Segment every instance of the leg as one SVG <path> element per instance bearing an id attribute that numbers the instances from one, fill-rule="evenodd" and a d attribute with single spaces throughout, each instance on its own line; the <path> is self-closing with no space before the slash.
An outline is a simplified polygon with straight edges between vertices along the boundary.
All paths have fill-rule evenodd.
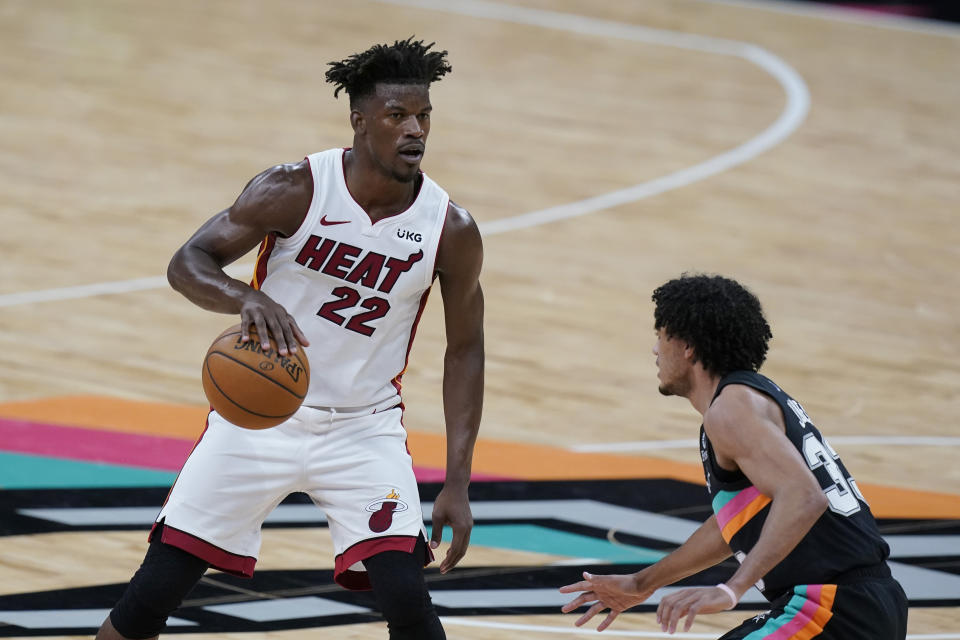
<path id="1" fill-rule="evenodd" d="M 424 578 L 422 566 L 426 550 L 424 538 L 420 538 L 412 554 L 399 551 L 386 551 L 370 557 L 363 561 L 368 573 L 377 603 L 388 624 L 390 640 L 445 640 L 446 636 L 431 601 Z"/>
<path id="2" fill-rule="evenodd" d="M 141 640 L 157 637 L 164 627 L 168 617 L 180 604 L 208 568 L 208 563 L 184 551 L 161 542 L 159 529 L 155 534 L 142 564 L 131 580 L 123 595 L 97 633 L 96 640 Z"/>

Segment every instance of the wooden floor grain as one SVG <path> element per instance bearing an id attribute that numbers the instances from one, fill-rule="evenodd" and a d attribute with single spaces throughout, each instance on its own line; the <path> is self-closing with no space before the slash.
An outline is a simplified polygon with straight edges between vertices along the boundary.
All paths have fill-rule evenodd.
<path id="1" fill-rule="evenodd" d="M 650 291 L 683 271 L 719 272 L 739 279 L 760 295 L 775 334 L 765 372 L 798 398 L 828 436 L 955 436 L 960 406 L 960 225 L 956 224 L 960 177 L 959 32 L 926 33 L 698 0 L 525 0 L 491 5 L 510 19 L 469 17 L 445 9 L 399 3 L 225 0 L 149 3 L 4 0 L 0 5 L 0 155 L 3 274 L 0 299 L 0 401 L 89 394 L 191 405 L 203 404 L 198 365 L 207 345 L 233 319 L 202 312 L 161 284 L 171 252 L 205 219 L 230 203 L 249 178 L 268 166 L 350 141 L 347 103 L 322 82 L 326 63 L 377 43 L 416 34 L 449 50 L 454 72 L 432 89 L 433 127 L 424 167 L 485 229 L 488 369 L 483 437 L 558 446 L 692 438 L 700 422 L 689 405 L 656 393 Z M 809 92 L 810 108 L 799 127 L 771 149 L 711 177 L 586 215 L 515 231 L 499 226 L 518 216 L 657 181 L 720 157 L 761 134 L 790 107 L 782 84 L 754 61 L 724 52 L 683 48 L 682 33 L 758 46 L 798 73 Z M 55 535 L 5 541 L 0 591 L 125 580 L 143 549 L 124 532 L 82 543 L 102 560 L 67 576 L 56 559 L 76 543 Z M 957 446 L 862 444 L 836 447 L 859 481 L 960 495 Z M 408 427 L 442 433 L 440 389 L 443 338 L 438 294 L 425 315 L 404 383 Z M 910 633 L 954 632 L 960 624 L 956 608 L 911 611 Z M 155 278 L 156 286 L 126 293 L 80 295 L 69 287 Z M 448 627 L 452 638 L 508 638 L 522 632 L 480 627 Z M 359 625 L 336 630 L 340 638 L 383 638 L 381 625 Z M 503 617 L 490 621 L 567 626 L 568 617 Z M 718 632 L 735 622 L 732 613 L 698 622 L 699 632 Z M 655 629 L 650 615 L 624 615 L 621 629 Z M 696 451 L 667 449 L 652 454 L 696 463 Z M 52 301 L 18 302 L 16 296 L 51 290 Z M 636 27 L 663 30 L 661 42 L 637 37 Z M 576 14 L 592 21 L 559 22 L 557 14 Z M 281 640 L 302 632 L 276 632 L 262 640 Z M 295 553 L 282 539 L 273 554 Z"/>

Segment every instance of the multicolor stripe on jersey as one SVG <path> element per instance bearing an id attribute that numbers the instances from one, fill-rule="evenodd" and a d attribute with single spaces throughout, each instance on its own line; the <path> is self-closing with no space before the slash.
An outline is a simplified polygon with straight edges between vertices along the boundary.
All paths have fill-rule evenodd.
<path id="1" fill-rule="evenodd" d="M 880 535 L 868 505 L 841 460 L 816 428 L 799 403 L 762 374 L 749 371 L 736 371 L 722 378 L 713 399 L 729 384 L 745 385 L 766 394 L 780 406 L 786 427 L 785 434 L 807 463 L 829 501 L 829 507 L 795 548 L 756 585 L 769 601 L 791 590 L 796 585 L 829 584 L 838 576 L 857 568 L 874 566 L 886 561 L 890 548 Z M 769 511 L 770 497 L 762 494 L 741 471 L 732 472 L 718 467 L 709 438 L 701 425 L 700 447 L 707 487 L 721 534 L 741 562 L 757 542 Z"/>

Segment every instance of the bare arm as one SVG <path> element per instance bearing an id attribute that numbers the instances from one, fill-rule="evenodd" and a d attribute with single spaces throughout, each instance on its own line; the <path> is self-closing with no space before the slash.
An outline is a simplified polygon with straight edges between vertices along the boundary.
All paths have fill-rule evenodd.
<path id="1" fill-rule="evenodd" d="M 174 255 L 169 264 L 167 274 L 171 286 L 200 307 L 215 312 L 240 315 L 244 341 L 249 340 L 249 326 L 255 325 L 264 350 L 270 348 L 268 333 L 274 335 L 281 355 L 297 349 L 297 342 L 308 344 L 293 318 L 282 307 L 260 291 L 224 273 L 223 267 L 237 260 L 258 245 L 270 232 L 285 236 L 293 234 L 301 223 L 309 207 L 313 191 L 312 176 L 308 162 L 304 160 L 297 164 L 279 165 L 265 171 L 251 180 L 232 206 L 216 214 L 200 227 Z"/>
<path id="2" fill-rule="evenodd" d="M 653 565 L 638 573 L 638 583 L 652 591 L 658 588 L 669 585 L 717 564 L 731 556 L 731 549 L 721 536 L 715 515 L 711 515 L 681 546 Z"/>
<path id="3" fill-rule="evenodd" d="M 626 575 L 595 575 L 584 573 L 585 580 L 559 588 L 562 593 L 584 592 L 561 608 L 566 614 L 585 604 L 596 601 L 574 624 L 580 626 L 608 607 L 611 611 L 600 624 L 598 630 L 606 629 L 621 612 L 645 601 L 658 589 L 713 566 L 731 555 L 731 550 L 720 534 L 715 515 L 711 516 L 678 548 L 654 564 L 634 574 Z"/>
<path id="4" fill-rule="evenodd" d="M 705 416 L 704 427 L 712 443 L 719 465 L 741 470 L 762 494 L 771 498 L 770 509 L 758 540 L 727 584 L 739 596 L 785 558 L 803 538 L 826 510 L 828 501 L 815 477 L 797 450 L 785 436 L 783 420 L 779 407 L 767 396 L 742 385 L 729 385 L 723 392 Z"/>
<path id="5" fill-rule="evenodd" d="M 447 441 L 446 474 L 444 487 L 434 503 L 431 547 L 438 547 L 444 525 L 450 525 L 453 531 L 453 541 L 440 567 L 443 573 L 449 571 L 465 555 L 473 523 L 467 492 L 471 472 L 473 451 L 481 418 L 484 380 L 483 295 L 479 280 L 483 254 L 481 238 L 476 224 L 466 211 L 451 202 L 438 252 L 437 269 L 443 298 L 447 344 L 444 360 L 443 399 Z"/>
<path id="6" fill-rule="evenodd" d="M 727 584 L 737 599 L 792 551 L 826 510 L 828 502 L 815 478 L 798 451 L 785 436 L 783 418 L 779 408 L 769 397 L 742 385 L 726 386 L 704 416 L 704 428 L 712 443 L 718 464 L 725 469 L 742 471 L 762 494 L 771 498 L 770 508 L 758 540 Z M 718 588 L 685 589 L 662 600 L 657 614 L 664 629 L 673 632 L 682 616 L 687 617 L 684 629 L 688 630 L 697 613 L 710 613 L 732 608 L 733 604 L 728 595 Z"/>

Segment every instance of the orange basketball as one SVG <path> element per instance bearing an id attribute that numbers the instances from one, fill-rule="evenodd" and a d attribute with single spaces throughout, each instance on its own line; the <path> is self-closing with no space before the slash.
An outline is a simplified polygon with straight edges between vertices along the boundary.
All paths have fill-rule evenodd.
<path id="1" fill-rule="evenodd" d="M 250 429 L 261 429 L 275 426 L 286 420 L 301 406 L 309 385 L 309 366 L 302 347 L 295 353 L 284 357 L 278 354 L 275 341 L 271 335 L 271 351 L 263 352 L 255 327 L 250 327 L 250 342 L 241 343 L 241 329 L 239 324 L 227 329 L 214 340 L 204 359 L 202 371 L 202 385 L 207 398 L 214 410 L 233 424 Z"/>

